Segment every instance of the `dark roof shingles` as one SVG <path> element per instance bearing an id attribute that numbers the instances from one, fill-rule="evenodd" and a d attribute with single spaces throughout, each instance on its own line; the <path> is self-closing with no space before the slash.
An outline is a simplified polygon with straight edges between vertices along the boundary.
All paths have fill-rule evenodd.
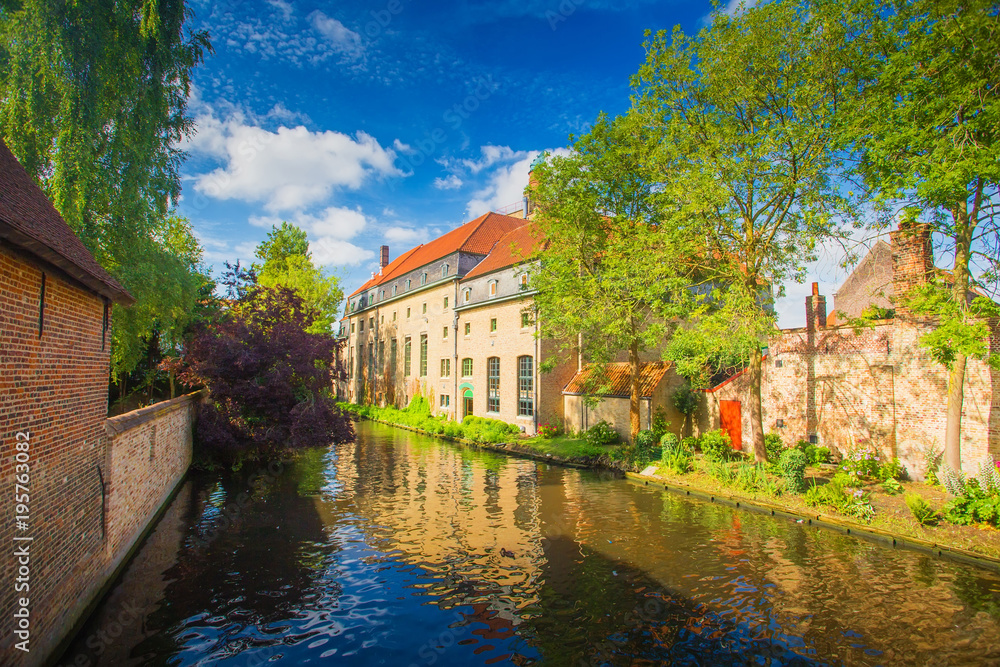
<path id="1" fill-rule="evenodd" d="M 134 303 L 134 298 L 103 268 L 69 227 L 43 192 L 11 152 L 4 142 L 0 139 L 0 235 L 13 245 L 57 267 L 93 291 L 123 305 Z"/>

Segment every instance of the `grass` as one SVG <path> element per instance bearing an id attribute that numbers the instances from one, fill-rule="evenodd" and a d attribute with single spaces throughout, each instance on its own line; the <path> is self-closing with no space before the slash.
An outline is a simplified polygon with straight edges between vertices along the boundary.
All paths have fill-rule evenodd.
<path id="1" fill-rule="evenodd" d="M 549 454 L 567 459 L 599 457 L 608 453 L 611 448 L 589 444 L 586 440 L 568 435 L 562 435 L 551 438 L 545 438 L 538 436 L 518 441 L 517 444 L 543 454 Z"/>
<path id="2" fill-rule="evenodd" d="M 667 481 L 679 482 L 707 493 L 741 496 L 749 500 L 760 500 L 804 514 L 827 514 L 841 517 L 846 521 L 857 522 L 859 526 L 879 529 L 905 537 L 915 538 L 978 553 L 1000 559 L 1000 531 L 984 525 L 960 526 L 942 522 L 936 526 L 921 525 L 913 516 L 906 504 L 904 494 L 886 495 L 875 482 L 867 485 L 864 490 L 871 492 L 875 513 L 871 521 L 864 523 L 848 516 L 841 515 L 829 508 L 810 507 L 804 501 L 802 495 L 786 493 L 777 495 L 759 490 L 738 489 L 709 474 L 704 461 L 698 461 L 693 472 L 679 475 L 664 467 L 659 468 L 656 474 Z M 948 499 L 947 493 L 924 482 L 901 482 L 904 491 L 917 494 L 929 502 L 930 506 L 939 509 Z M 809 466 L 806 473 L 807 487 L 814 483 L 825 484 L 833 472 Z"/>

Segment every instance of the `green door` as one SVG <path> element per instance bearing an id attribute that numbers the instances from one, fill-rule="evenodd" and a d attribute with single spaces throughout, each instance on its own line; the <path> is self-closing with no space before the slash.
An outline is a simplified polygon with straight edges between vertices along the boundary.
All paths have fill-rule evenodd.
<path id="1" fill-rule="evenodd" d="M 473 415 L 473 393 L 471 389 L 467 389 L 464 393 L 463 398 L 463 418 L 466 416 Z"/>

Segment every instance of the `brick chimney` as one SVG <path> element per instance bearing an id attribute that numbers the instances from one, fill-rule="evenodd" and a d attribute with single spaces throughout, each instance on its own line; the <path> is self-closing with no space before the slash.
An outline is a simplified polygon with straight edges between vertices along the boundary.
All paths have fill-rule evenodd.
<path id="1" fill-rule="evenodd" d="M 893 301 L 897 316 L 909 312 L 903 303 L 904 298 L 914 288 L 926 283 L 933 270 L 933 254 L 929 224 L 912 221 L 900 222 L 898 229 L 890 232 L 892 255 L 893 281 Z"/>
<path id="2" fill-rule="evenodd" d="M 389 245 L 382 245 L 380 249 L 380 272 L 388 266 L 389 262 Z"/>
<path id="3" fill-rule="evenodd" d="M 806 319 L 807 329 L 814 330 L 818 328 L 826 327 L 827 320 L 826 297 L 819 294 L 819 286 L 817 282 L 812 282 L 812 294 L 806 300 Z"/>

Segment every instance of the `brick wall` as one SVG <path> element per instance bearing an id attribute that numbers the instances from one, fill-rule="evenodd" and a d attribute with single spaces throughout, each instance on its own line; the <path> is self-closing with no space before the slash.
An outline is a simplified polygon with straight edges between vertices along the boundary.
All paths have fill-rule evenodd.
<path id="1" fill-rule="evenodd" d="M 841 453 L 858 446 L 873 446 L 887 456 L 898 456 L 913 477 L 922 478 L 925 470 L 925 451 L 943 451 L 947 397 L 947 371 L 919 345 L 919 338 L 931 329 L 925 324 L 896 320 L 857 333 L 848 326 L 814 331 L 806 329 L 788 330 L 772 338 L 763 367 L 762 392 L 764 430 L 780 432 L 787 445 L 816 435 L 819 443 Z M 979 360 L 968 361 L 962 427 L 963 468 L 973 473 L 986 453 L 1000 457 L 1000 373 Z M 719 400 L 741 400 L 744 446 L 750 446 L 748 377 L 744 374 L 706 394 L 705 409 L 700 412 L 698 425 L 700 431 L 718 428 Z"/>
<path id="2" fill-rule="evenodd" d="M 30 589 L 16 595 L 30 599 L 30 654 L 9 651 L 15 640 L 11 619 L 15 604 L 13 585 L 0 588 L 0 636 L 0 663 L 40 664 L 76 622 L 129 549 L 137 526 L 150 518 L 164 497 L 163 488 L 182 477 L 190 456 L 190 437 L 181 442 L 177 424 L 158 426 L 157 447 L 150 461 L 147 437 L 146 460 L 125 452 L 125 431 L 110 439 L 106 430 L 110 332 L 105 333 L 104 300 L 57 271 L 4 245 L 0 245 L 0 479 L 3 485 L 0 524 L 0 542 L 11 546 L 14 536 L 30 536 Z M 27 531 L 16 530 L 14 497 L 16 434 L 30 433 L 30 517 Z M 17 564 L 9 552 L 0 561 L 0 582 L 14 582 Z M 43 329 L 39 336 L 39 319 L 43 274 L 45 279 Z M 187 459 L 172 450 L 187 447 Z"/>

